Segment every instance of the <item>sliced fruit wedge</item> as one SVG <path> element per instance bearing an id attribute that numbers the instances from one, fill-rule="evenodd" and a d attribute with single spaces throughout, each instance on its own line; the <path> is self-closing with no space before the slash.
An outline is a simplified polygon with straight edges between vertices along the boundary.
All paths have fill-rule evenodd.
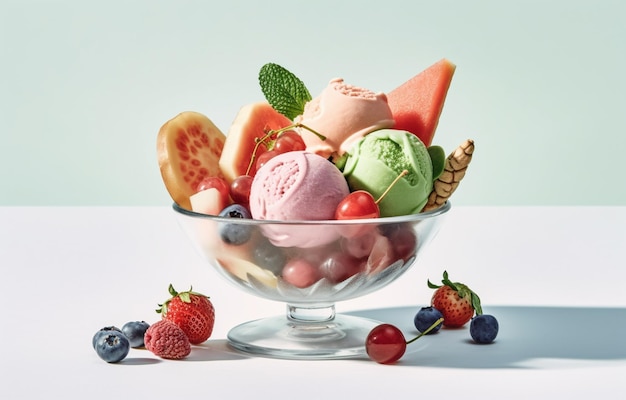
<path id="1" fill-rule="evenodd" d="M 173 200 L 183 208 L 191 209 L 190 196 L 196 193 L 197 186 L 205 177 L 212 176 L 223 177 L 219 167 L 219 160 L 224 146 L 225 136 L 213 123 L 209 118 L 202 114 L 197 112 L 186 111 L 179 114 L 164 124 L 159 131 L 157 138 L 157 155 L 162 178 L 169 193 Z"/>
<path id="2" fill-rule="evenodd" d="M 218 262 L 230 273 L 243 281 L 250 282 L 250 277 L 254 278 L 268 287 L 276 287 L 278 279 L 272 272 L 261 268 L 247 260 L 235 257 L 230 257 L 226 255 L 223 257 L 218 259 Z"/>
<path id="3" fill-rule="evenodd" d="M 456 66 L 446 59 L 442 59 L 405 82 L 387 94 L 388 103 L 395 122 L 394 129 L 409 131 L 419 137 L 427 148 L 431 145 L 439 120 L 451 81 L 455 72 Z"/>
<path id="4" fill-rule="evenodd" d="M 228 132 L 222 154 L 219 160 L 219 166 L 225 178 L 229 183 L 241 175 L 247 175 L 254 176 L 255 172 L 254 166 L 248 171 L 253 154 L 257 158 L 268 149 L 263 145 L 256 146 L 258 140 L 262 138 L 271 130 L 277 130 L 291 125 L 292 121 L 277 111 L 267 102 L 257 102 L 242 107 L 238 113 Z"/>
<path id="5" fill-rule="evenodd" d="M 217 216 L 228 204 L 224 202 L 223 197 L 218 189 L 210 188 L 198 192 L 190 196 L 191 211 L 199 213 Z"/>

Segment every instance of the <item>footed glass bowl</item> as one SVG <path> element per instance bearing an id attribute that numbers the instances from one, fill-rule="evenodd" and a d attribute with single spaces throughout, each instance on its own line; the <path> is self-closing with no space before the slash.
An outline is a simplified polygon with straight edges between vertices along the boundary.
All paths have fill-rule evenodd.
<path id="1" fill-rule="evenodd" d="M 318 221 L 273 221 L 227 218 L 196 213 L 173 205 L 179 223 L 202 256 L 227 280 L 247 293 L 269 299 L 286 303 L 286 315 L 264 318 L 244 323 L 231 329 L 228 334 L 228 341 L 234 348 L 250 353 L 280 358 L 313 359 L 344 358 L 365 355 L 365 340 L 370 330 L 381 322 L 335 313 L 335 302 L 362 296 L 384 287 L 399 277 L 413 265 L 420 252 L 438 231 L 443 217 L 452 207 L 449 202 L 435 210 L 413 215 L 373 219 Z"/>

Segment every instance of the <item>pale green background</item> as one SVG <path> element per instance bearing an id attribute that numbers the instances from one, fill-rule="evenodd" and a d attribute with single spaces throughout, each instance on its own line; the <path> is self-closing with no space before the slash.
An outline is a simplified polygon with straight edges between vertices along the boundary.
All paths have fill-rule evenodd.
<path id="1" fill-rule="evenodd" d="M 626 1 L 415 1 L 223 1 L 62 1 L 0 0 L 0 205 L 170 205 L 170 199 L 162 183 L 156 162 L 155 139 L 160 126 L 183 109 L 206 113 L 225 133 L 241 105 L 263 99 L 257 83 L 257 70 L 266 62 L 277 62 L 298 75 L 315 96 L 333 76 L 378 91 L 388 91 L 444 56 L 458 65 L 435 141 L 449 152 L 466 138 L 473 138 L 477 144 L 474 162 L 453 200 L 457 205 L 626 205 L 624 171 L 626 84 Z"/>

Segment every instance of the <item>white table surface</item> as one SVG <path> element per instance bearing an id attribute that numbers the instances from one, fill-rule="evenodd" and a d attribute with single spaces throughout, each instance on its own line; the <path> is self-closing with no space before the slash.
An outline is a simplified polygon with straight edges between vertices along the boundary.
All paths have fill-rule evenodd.
<path id="1" fill-rule="evenodd" d="M 468 329 L 446 330 L 413 343 L 399 364 L 386 366 L 364 359 L 319 361 L 285 360 L 250 356 L 230 349 L 225 340 L 228 330 L 241 322 L 284 313 L 284 304 L 253 297 L 228 284 L 203 262 L 178 226 L 170 207 L 0 207 L 0 258 L 2 303 L 0 338 L 0 399 L 59 398 L 72 395 L 92 399 L 116 397 L 161 399 L 198 394 L 210 398 L 315 398 L 354 395 L 364 398 L 526 398 L 555 398 L 612 395 L 626 388 L 626 267 L 626 207 L 453 207 L 438 235 L 412 269 L 397 281 L 373 294 L 337 304 L 337 311 L 371 317 L 400 326 L 408 338 L 415 334 L 412 319 L 416 309 L 428 302 L 431 292 L 425 285 L 428 278 L 437 282 L 445 268 L 453 280 L 464 281 L 480 294 L 485 311 L 498 316 L 501 331 L 494 345 L 481 346 L 470 343 Z M 99 359 L 91 345 L 92 334 L 104 325 L 122 325 L 129 320 L 157 321 L 156 305 L 166 299 L 169 282 L 179 289 L 193 288 L 210 295 L 218 314 L 213 334 L 207 342 L 194 348 L 190 357 L 182 361 L 160 360 L 146 350 L 133 349 L 120 364 L 108 364 Z"/>

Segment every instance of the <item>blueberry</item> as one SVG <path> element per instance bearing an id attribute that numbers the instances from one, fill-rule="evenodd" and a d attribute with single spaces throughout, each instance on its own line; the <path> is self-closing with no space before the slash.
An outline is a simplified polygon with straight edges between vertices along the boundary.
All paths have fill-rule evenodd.
<path id="1" fill-rule="evenodd" d="M 115 326 L 107 326 L 102 328 L 93 335 L 92 340 L 92 345 L 94 349 L 96 348 L 96 344 L 99 337 L 106 334 L 110 333 L 111 331 L 122 332 L 121 329 L 120 329 Z"/>
<path id="2" fill-rule="evenodd" d="M 124 334 L 128 339 L 131 347 L 134 348 L 144 347 L 144 336 L 146 331 L 150 326 L 147 322 L 143 321 L 131 321 L 123 325 L 121 329 Z"/>
<path id="3" fill-rule="evenodd" d="M 111 363 L 115 363 L 124 359 L 128 354 L 130 349 L 130 345 L 129 341 L 123 333 L 113 330 L 112 330 L 104 334 L 99 335 L 95 345 L 95 349 L 99 357 L 105 361 Z"/>
<path id="4" fill-rule="evenodd" d="M 242 245 L 251 239 L 253 227 L 251 225 L 234 223 L 221 223 L 219 227 L 219 232 L 220 236 L 225 243 L 233 245 Z M 232 204 L 221 211 L 219 215 L 221 217 L 245 219 L 251 219 L 252 217 L 249 211 L 241 205 L 237 204 Z"/>
<path id="5" fill-rule="evenodd" d="M 499 325 L 497 320 L 494 316 L 486 314 L 476 315 L 471 321 L 470 326 L 470 334 L 472 338 L 476 343 L 485 344 L 492 343 L 495 339 L 499 330 Z"/>
<path id="6" fill-rule="evenodd" d="M 424 332 L 431 326 L 439 319 L 443 317 L 442 313 L 438 310 L 430 305 L 426 307 L 422 307 L 416 314 L 414 318 L 414 324 L 419 332 Z M 428 334 L 432 334 L 438 332 L 441 328 L 442 324 L 440 323 L 430 331 L 429 330 Z"/>

